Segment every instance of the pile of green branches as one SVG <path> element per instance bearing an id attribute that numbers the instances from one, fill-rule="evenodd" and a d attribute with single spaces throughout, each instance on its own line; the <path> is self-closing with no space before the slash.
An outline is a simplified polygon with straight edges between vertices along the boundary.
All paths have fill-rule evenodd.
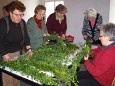
<path id="1" fill-rule="evenodd" d="M 77 82 L 76 74 L 77 74 L 76 70 L 79 66 L 79 64 L 82 58 L 88 54 L 89 54 L 90 49 L 89 45 L 91 45 L 87 43 L 83 45 L 82 45 L 79 47 L 64 40 L 60 38 L 56 35 L 52 34 L 54 35 L 46 36 L 47 39 L 44 38 L 45 40 L 46 41 L 50 39 L 51 41 L 52 36 L 55 36 L 55 38 L 56 39 L 52 38 L 57 41 L 57 43 L 55 45 L 45 44 L 41 47 L 39 49 L 33 50 L 33 55 L 32 57 L 28 57 L 27 53 L 26 53 L 21 56 L 15 61 L 0 61 L 0 64 L 3 68 L 8 67 L 13 71 L 17 71 L 21 73 L 22 75 L 31 76 L 32 79 L 37 81 L 41 83 L 42 84 L 49 85 L 49 86 L 53 85 L 54 86 L 58 86 L 59 84 L 58 82 L 59 80 L 65 84 L 68 84 L 66 85 L 70 86 L 72 82 L 73 83 L 77 86 Z M 62 63 L 69 63 L 67 62 L 72 62 L 71 67 L 69 68 L 67 67 L 70 67 L 65 64 Z M 71 54 L 75 57 L 74 58 L 70 58 L 70 54 Z M 79 52 L 78 53 L 74 55 L 75 51 L 76 51 L 79 50 Z"/>

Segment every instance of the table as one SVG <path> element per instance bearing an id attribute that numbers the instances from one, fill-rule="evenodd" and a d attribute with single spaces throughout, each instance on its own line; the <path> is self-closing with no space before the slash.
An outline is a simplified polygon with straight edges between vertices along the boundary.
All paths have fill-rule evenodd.
<path id="1" fill-rule="evenodd" d="M 27 82 L 27 83 L 32 85 L 33 86 L 44 86 L 42 85 L 41 84 L 41 83 L 35 80 L 34 80 L 29 76 L 22 75 L 21 73 L 16 71 L 12 71 L 10 68 L 6 67 L 4 68 L 0 67 L 0 72 L 3 72 L 14 77 L 15 78 L 19 79 L 21 81 Z"/>

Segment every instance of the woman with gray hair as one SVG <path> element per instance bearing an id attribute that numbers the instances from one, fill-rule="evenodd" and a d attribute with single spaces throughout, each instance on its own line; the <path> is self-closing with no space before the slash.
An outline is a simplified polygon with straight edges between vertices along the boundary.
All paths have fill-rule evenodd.
<path id="1" fill-rule="evenodd" d="M 41 4 L 37 5 L 34 11 L 34 16 L 28 19 L 27 23 L 27 27 L 28 29 L 27 30 L 30 38 L 30 42 L 32 47 L 32 49 L 36 49 L 42 46 L 44 42 L 43 38 L 45 34 L 46 36 L 47 32 L 48 34 L 47 29 L 44 18 L 46 13 L 46 7 L 43 5 L 39 5 Z"/>
<path id="2" fill-rule="evenodd" d="M 102 23 L 103 21 L 102 16 L 98 13 L 97 12 L 95 9 L 91 8 L 90 8 L 86 10 L 85 9 L 84 15 L 85 15 L 83 23 L 82 33 L 84 40 L 87 40 L 85 41 L 90 40 L 94 46 L 95 44 L 96 46 L 101 44 L 99 40 L 99 27 Z"/>
<path id="3" fill-rule="evenodd" d="M 79 85 L 77 86 L 112 86 L 112 83 L 115 77 L 115 61 L 114 63 L 115 59 L 115 24 L 111 23 L 106 24 L 102 25 L 98 28 L 100 29 L 100 34 L 99 38 L 103 46 L 98 46 L 100 47 L 91 50 L 93 55 L 94 59 L 91 61 L 88 60 L 89 56 L 88 54 L 87 57 L 84 57 L 85 63 L 84 61 L 85 68 L 86 66 L 87 71 L 83 72 L 79 72 L 78 75 Z"/>

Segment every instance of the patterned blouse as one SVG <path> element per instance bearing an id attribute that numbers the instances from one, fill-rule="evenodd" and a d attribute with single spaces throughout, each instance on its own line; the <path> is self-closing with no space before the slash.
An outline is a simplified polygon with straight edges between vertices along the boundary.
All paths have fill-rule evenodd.
<path id="1" fill-rule="evenodd" d="M 99 31 L 100 33 L 99 26 L 103 23 L 103 19 L 101 15 L 97 13 L 96 19 L 94 25 L 94 27 L 92 27 L 91 22 L 86 18 L 84 18 L 83 24 L 82 33 L 83 35 L 87 35 L 88 36 L 88 40 L 92 40 L 93 42 L 93 44 L 98 44 L 97 41 L 99 41 Z"/>

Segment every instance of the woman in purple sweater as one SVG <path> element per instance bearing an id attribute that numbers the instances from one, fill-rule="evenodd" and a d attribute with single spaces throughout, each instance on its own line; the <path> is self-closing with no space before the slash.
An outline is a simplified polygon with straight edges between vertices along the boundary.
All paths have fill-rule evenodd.
<path id="1" fill-rule="evenodd" d="M 66 7 L 64 5 L 60 4 L 55 8 L 55 12 L 50 15 L 47 20 L 46 27 L 47 25 L 48 33 L 51 34 L 56 33 L 60 36 L 65 37 L 66 32 L 67 28 L 66 15 L 65 14 L 67 11 Z"/>

